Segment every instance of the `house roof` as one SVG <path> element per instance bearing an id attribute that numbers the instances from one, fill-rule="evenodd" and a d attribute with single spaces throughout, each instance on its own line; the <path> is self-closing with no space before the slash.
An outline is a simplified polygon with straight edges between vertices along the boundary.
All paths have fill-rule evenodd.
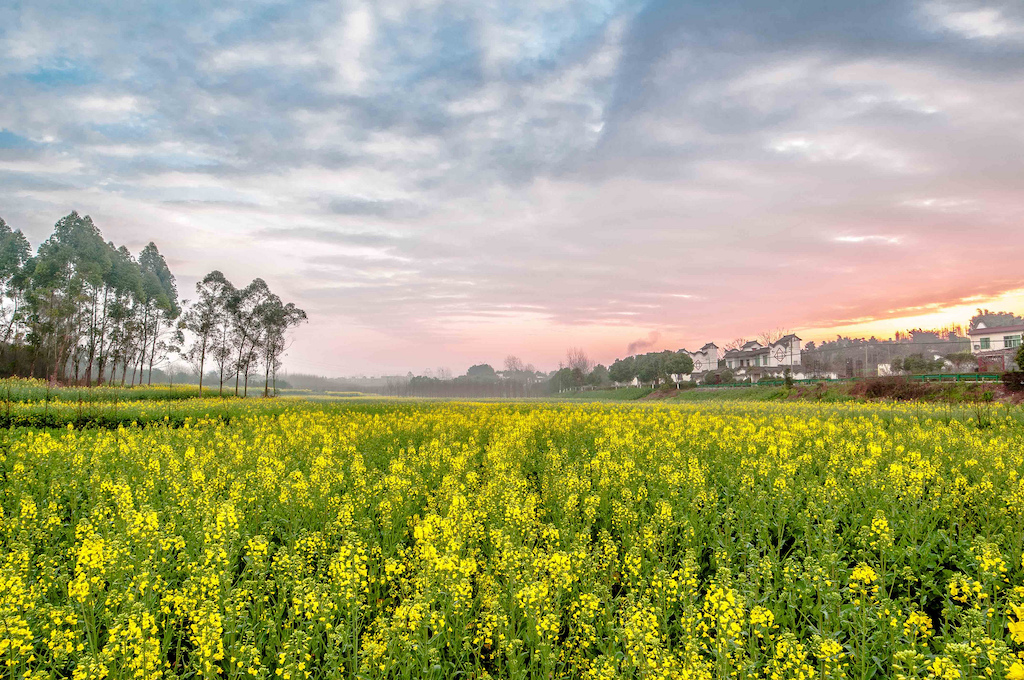
<path id="1" fill-rule="evenodd" d="M 751 340 L 753 341 L 749 341 L 742 346 L 742 349 L 746 350 L 755 347 L 761 347 L 761 343 L 755 340 Z"/>
<path id="2" fill-rule="evenodd" d="M 1002 332 L 1011 332 L 1024 331 L 1024 325 L 1017 324 L 1017 325 L 1004 326 L 984 327 L 973 329 L 968 332 L 968 336 L 977 335 L 993 335 Z"/>
<path id="3" fill-rule="evenodd" d="M 702 347 L 701 346 L 701 351 L 703 351 L 709 348 L 713 348 L 718 349 L 718 346 L 713 343 L 713 342 L 709 342 Z"/>
<path id="4" fill-rule="evenodd" d="M 762 347 L 757 349 L 743 350 L 734 349 L 732 350 L 728 350 L 724 355 L 725 358 L 745 358 L 768 354 L 770 350 L 766 347 Z"/>
<path id="5" fill-rule="evenodd" d="M 794 340 L 800 341 L 802 339 L 794 334 L 788 334 L 776 341 L 775 345 Z"/>

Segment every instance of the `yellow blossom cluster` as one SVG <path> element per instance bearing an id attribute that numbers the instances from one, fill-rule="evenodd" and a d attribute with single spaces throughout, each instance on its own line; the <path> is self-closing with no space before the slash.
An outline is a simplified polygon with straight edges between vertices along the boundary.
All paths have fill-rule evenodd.
<path id="1" fill-rule="evenodd" d="M 65 425 L 5 429 L 0 444 L 0 678 L 96 680 L 194 678 L 309 680 L 335 678 L 638 678 L 837 679 L 1024 678 L 1024 414 L 1009 408 L 984 420 L 934 405 L 697 402 L 682 405 L 410 402 L 400 400 L 344 403 L 198 399 L 137 404 L 90 403 L 95 414 L 121 414 L 80 428 L 74 403 L 16 403 L 26 423 L 40 413 Z"/>

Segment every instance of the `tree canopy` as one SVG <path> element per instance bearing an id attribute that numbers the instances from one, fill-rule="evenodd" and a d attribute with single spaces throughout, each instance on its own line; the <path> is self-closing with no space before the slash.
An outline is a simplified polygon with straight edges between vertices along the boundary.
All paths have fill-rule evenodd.
<path id="1" fill-rule="evenodd" d="M 497 374 L 493 367 L 488 364 L 480 364 L 471 366 L 466 373 L 467 378 L 479 380 L 497 380 Z"/>

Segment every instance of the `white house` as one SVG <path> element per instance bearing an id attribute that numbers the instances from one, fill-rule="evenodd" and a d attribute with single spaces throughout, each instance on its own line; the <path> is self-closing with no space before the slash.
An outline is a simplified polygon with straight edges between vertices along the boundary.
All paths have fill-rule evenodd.
<path id="1" fill-rule="evenodd" d="M 1024 334 L 1024 325 L 989 327 L 983 322 L 978 322 L 977 327 L 967 332 L 971 342 L 971 347 L 974 354 L 1011 349 L 1015 350 L 1022 345 L 1022 334 Z"/>
<path id="2" fill-rule="evenodd" d="M 778 340 L 770 345 L 766 346 L 755 340 L 745 343 L 741 348 L 729 350 L 722 357 L 723 363 L 731 370 L 750 367 L 789 367 L 801 365 L 801 339 L 792 333 Z"/>
<path id="3" fill-rule="evenodd" d="M 1004 369 L 1008 369 L 1013 362 L 1015 355 L 1022 343 L 1022 335 L 1024 335 L 1024 324 L 1019 324 L 1000 326 L 988 326 L 982 320 L 976 327 L 968 331 L 972 353 L 978 357 L 980 363 L 997 363 Z"/>
<path id="4" fill-rule="evenodd" d="M 696 351 L 691 352 L 684 349 L 678 350 L 688 355 L 692 359 L 694 368 L 693 369 L 694 373 L 704 373 L 702 372 L 717 370 L 719 366 L 719 347 L 712 342 L 709 342 Z"/>

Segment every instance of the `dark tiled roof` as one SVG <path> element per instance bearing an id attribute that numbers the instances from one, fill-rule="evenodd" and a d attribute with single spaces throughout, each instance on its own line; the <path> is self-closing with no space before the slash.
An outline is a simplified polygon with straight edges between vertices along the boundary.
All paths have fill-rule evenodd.
<path id="1" fill-rule="evenodd" d="M 765 355 L 769 353 L 769 348 L 758 348 L 760 349 L 746 350 L 736 350 L 736 349 L 727 351 L 724 355 L 725 358 L 743 358 L 752 357 L 760 355 Z"/>
<path id="2" fill-rule="evenodd" d="M 707 350 L 709 348 L 713 348 L 718 349 L 717 345 L 715 345 L 712 341 L 701 347 L 701 351 Z"/>
<path id="3" fill-rule="evenodd" d="M 989 327 L 976 329 L 968 331 L 968 335 L 986 335 L 997 334 L 1001 332 L 1011 332 L 1024 331 L 1024 325 L 1011 325 L 1013 326 Z"/>

